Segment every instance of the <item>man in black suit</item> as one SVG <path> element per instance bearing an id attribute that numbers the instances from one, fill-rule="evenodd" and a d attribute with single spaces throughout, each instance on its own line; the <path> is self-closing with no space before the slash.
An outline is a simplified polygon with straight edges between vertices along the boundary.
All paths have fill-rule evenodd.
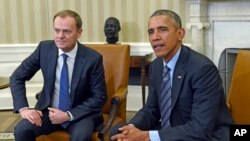
<path id="1" fill-rule="evenodd" d="M 82 22 L 80 17 L 76 12 L 69 10 L 64 10 L 59 12 L 55 15 L 53 20 L 54 26 L 54 40 L 40 42 L 38 46 L 33 53 L 24 60 L 21 64 L 13 73 L 10 80 L 10 85 L 14 103 L 14 112 L 19 112 L 22 118 L 15 128 L 14 134 L 16 141 L 34 141 L 37 136 L 50 133 L 57 130 L 65 130 L 70 133 L 70 141 L 90 141 L 92 134 L 97 127 L 98 126 L 102 125 L 103 120 L 102 113 L 102 107 L 107 99 L 103 63 L 102 56 L 95 51 L 81 44 L 77 41 L 82 32 Z M 30 108 L 29 107 L 26 96 L 25 82 L 31 79 L 40 68 L 43 76 L 44 84 L 39 99 L 34 109 Z M 60 76 L 63 64 L 67 65 L 68 76 L 66 77 L 67 81 L 67 86 L 65 91 L 68 93 L 68 110 L 63 110 L 59 107 L 60 103 L 61 88 L 66 88 L 61 85 Z M 66 62 L 63 61 L 64 57 L 62 56 L 67 56 Z"/>
<path id="2" fill-rule="evenodd" d="M 158 58 L 154 60 L 150 66 L 149 75 L 149 93 L 146 104 L 131 120 L 127 126 L 117 126 L 112 128 L 112 140 L 125 141 L 150 141 L 148 140 L 157 141 L 213 141 L 218 140 L 225 141 L 229 141 L 229 125 L 233 122 L 229 111 L 226 105 L 225 96 L 223 91 L 222 82 L 218 71 L 215 65 L 205 56 L 196 52 L 188 47 L 182 44 L 182 39 L 184 38 L 185 32 L 181 25 L 181 19 L 177 14 L 169 10 L 156 10 L 151 16 L 148 23 L 148 28 L 149 40 L 155 53 Z M 163 101 L 165 93 L 161 93 L 161 85 L 166 76 L 163 77 L 163 71 L 165 66 L 169 67 L 170 85 L 170 106 L 161 105 L 161 100 Z M 170 110 L 170 114 L 168 115 L 162 112 L 165 108 Z M 164 119 L 167 117 L 168 126 L 163 125 L 161 122 L 166 120 Z"/>

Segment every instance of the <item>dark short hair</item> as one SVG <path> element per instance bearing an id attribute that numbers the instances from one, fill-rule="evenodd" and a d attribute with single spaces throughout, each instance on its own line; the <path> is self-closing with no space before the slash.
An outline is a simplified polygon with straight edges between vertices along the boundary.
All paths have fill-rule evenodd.
<path id="1" fill-rule="evenodd" d="M 117 26 L 119 32 L 121 30 L 120 23 L 118 19 L 114 17 L 108 17 L 110 18 L 106 19 L 105 24 L 105 26 L 107 22 L 108 23 L 110 21 L 114 21 Z"/>
<path id="2" fill-rule="evenodd" d="M 174 24 L 175 24 L 177 28 L 182 28 L 182 25 L 180 16 L 176 13 L 170 10 L 162 9 L 155 11 L 150 17 L 150 18 L 156 16 L 162 15 L 169 16 Z"/>
<path id="3" fill-rule="evenodd" d="M 58 17 L 64 17 L 69 16 L 74 18 L 75 19 L 77 28 L 80 29 L 82 28 L 82 22 L 81 18 L 78 13 L 75 12 L 71 10 L 63 10 L 61 11 L 60 11 L 54 15 L 53 21 L 54 23 L 55 18 Z"/>

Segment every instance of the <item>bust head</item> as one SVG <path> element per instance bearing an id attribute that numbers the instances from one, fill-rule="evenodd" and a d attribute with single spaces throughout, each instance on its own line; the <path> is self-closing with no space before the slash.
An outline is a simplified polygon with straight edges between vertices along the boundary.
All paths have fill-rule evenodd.
<path id="1" fill-rule="evenodd" d="M 106 38 L 107 43 L 111 44 L 115 44 L 119 39 L 119 31 L 121 30 L 119 20 L 113 17 L 108 17 L 110 18 L 106 19 L 104 27 L 104 31 Z"/>

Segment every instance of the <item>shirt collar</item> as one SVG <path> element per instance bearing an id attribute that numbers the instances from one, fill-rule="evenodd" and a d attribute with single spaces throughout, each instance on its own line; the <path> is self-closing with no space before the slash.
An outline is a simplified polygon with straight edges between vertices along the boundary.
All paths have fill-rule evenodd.
<path id="1" fill-rule="evenodd" d="M 164 65 L 163 63 L 164 67 L 166 64 L 168 67 L 168 69 L 169 67 L 171 71 L 175 71 L 174 70 L 175 67 L 180 54 L 181 48 L 182 47 L 180 47 L 176 54 L 171 58 L 171 60 L 167 63 L 163 60 Z"/>
<path id="2" fill-rule="evenodd" d="M 69 56 L 67 57 L 74 58 L 75 58 L 78 47 L 78 43 L 76 43 L 75 47 L 69 52 L 66 53 L 61 50 L 62 49 L 58 49 L 58 56 L 62 55 L 64 53 L 67 55 Z"/>

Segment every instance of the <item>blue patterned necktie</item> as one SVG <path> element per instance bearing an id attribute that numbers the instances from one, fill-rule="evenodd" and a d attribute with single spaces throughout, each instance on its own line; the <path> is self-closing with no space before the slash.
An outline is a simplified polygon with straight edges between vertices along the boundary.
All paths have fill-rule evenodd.
<path id="1" fill-rule="evenodd" d="M 170 79 L 169 70 L 170 70 L 167 65 L 165 65 L 163 71 L 163 78 L 161 86 L 161 99 L 160 103 L 161 119 L 161 128 L 170 128 L 170 121 L 171 105 L 171 83 Z"/>
<path id="2" fill-rule="evenodd" d="M 65 54 L 62 54 L 63 58 L 63 66 L 61 70 L 60 84 L 59 99 L 59 106 L 58 108 L 63 111 L 65 112 L 70 110 L 70 101 L 69 90 L 69 86 L 68 69 L 67 65 L 66 61 L 67 63 L 67 57 L 69 57 Z"/>

